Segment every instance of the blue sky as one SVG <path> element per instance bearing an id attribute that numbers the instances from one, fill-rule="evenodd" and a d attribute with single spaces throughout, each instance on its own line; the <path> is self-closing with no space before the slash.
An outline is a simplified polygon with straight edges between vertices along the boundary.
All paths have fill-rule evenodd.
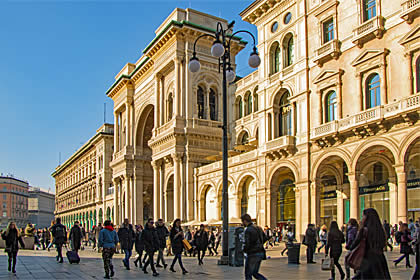
<path id="1" fill-rule="evenodd" d="M 202 0 L 190 1 L 30 1 L 14 1 L 4 2 L 0 0 L 0 28 L 2 37 L 0 41 L 0 119 L 2 123 L 0 131 L 0 173 L 13 175 L 18 178 L 28 180 L 31 185 L 54 190 L 54 180 L 50 175 L 58 164 L 60 151 L 62 162 L 70 156 L 84 143 L 89 139 L 102 124 L 104 103 L 107 107 L 107 122 L 113 122 L 112 111 L 113 103 L 104 93 L 114 81 L 114 77 L 127 62 L 136 62 L 145 46 L 154 38 L 154 31 L 175 7 L 195 9 L 231 20 L 236 20 L 235 30 L 246 28 L 256 35 L 256 27 L 240 20 L 239 13 L 252 2 L 244 0 L 206 1 Z M 249 45 L 238 57 L 238 75 L 245 75 L 251 71 L 246 62 L 250 51 Z M 251 38 L 244 37 L 248 42 Z"/>

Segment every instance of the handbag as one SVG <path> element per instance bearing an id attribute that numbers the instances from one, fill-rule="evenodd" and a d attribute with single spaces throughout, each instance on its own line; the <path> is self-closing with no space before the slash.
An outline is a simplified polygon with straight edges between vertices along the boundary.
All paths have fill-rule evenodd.
<path id="1" fill-rule="evenodd" d="M 329 271 L 333 269 L 334 263 L 332 258 L 324 258 L 323 260 L 322 258 L 321 269 L 325 271 Z"/>
<path id="2" fill-rule="evenodd" d="M 355 270 L 360 270 L 361 265 L 366 251 L 366 234 L 367 236 L 366 230 L 363 230 L 363 234 L 362 238 L 357 246 L 345 256 L 345 264 L 348 264 L 347 265 Z"/>
<path id="3" fill-rule="evenodd" d="M 183 239 L 182 242 L 184 246 L 184 248 L 188 251 L 192 249 L 192 247 L 190 243 L 187 241 L 189 240 Z"/>

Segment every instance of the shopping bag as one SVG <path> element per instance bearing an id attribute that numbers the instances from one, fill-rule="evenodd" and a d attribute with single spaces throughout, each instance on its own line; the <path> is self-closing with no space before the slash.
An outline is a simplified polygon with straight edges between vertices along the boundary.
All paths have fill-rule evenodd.
<path id="1" fill-rule="evenodd" d="M 184 246 L 184 248 L 188 251 L 192 249 L 192 247 L 190 243 L 187 241 L 189 240 L 183 239 L 182 242 Z"/>
<path id="2" fill-rule="evenodd" d="M 322 259 L 321 269 L 327 271 L 332 270 L 334 264 L 333 263 L 333 259 L 331 258 L 324 258 L 326 259 Z"/>

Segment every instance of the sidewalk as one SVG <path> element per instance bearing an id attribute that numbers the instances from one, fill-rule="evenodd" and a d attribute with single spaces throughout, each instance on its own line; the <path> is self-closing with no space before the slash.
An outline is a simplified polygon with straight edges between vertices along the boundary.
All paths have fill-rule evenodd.
<path id="1" fill-rule="evenodd" d="M 3 251 L 0 255 L 0 279 L 103 279 L 104 272 L 101 255 L 90 249 L 80 252 L 81 262 L 79 265 L 70 265 L 65 258 L 65 264 L 57 264 L 55 260 L 55 251 L 31 251 L 23 250 L 19 251 L 17 269 L 17 273 L 16 277 L 7 271 L 7 257 Z M 153 279 L 243 279 L 243 267 L 217 266 L 218 257 L 205 257 L 204 262 L 204 266 L 198 266 L 196 258 L 183 258 L 184 265 L 190 273 L 183 276 L 177 264 L 175 269 L 178 273 L 172 273 L 167 270 L 157 269 L 160 274 L 158 278 L 152 277 L 150 273 L 146 275 L 138 268 L 136 268 L 131 260 L 131 271 L 126 271 L 121 262 L 123 254 L 116 254 L 113 262 L 115 267 L 116 275 L 113 279 L 136 279 L 140 278 Z M 331 274 L 327 271 L 321 271 L 320 265 L 323 254 L 316 254 L 315 258 L 316 264 L 306 265 L 305 246 L 301 248 L 301 265 L 291 265 L 287 264 L 287 256 L 281 257 L 280 252 L 285 246 L 282 244 L 267 251 L 269 259 L 263 262 L 260 272 L 269 279 L 328 279 Z M 392 279 L 411 279 L 414 268 L 406 269 L 403 262 L 396 269 L 393 265 L 392 260 L 396 259 L 399 255 L 399 248 L 395 247 L 394 252 L 388 252 L 386 253 Z M 172 257 L 167 257 L 167 263 L 171 263 Z M 414 255 L 411 258 L 411 264 L 414 265 Z M 342 256 L 341 263 L 344 261 Z"/>

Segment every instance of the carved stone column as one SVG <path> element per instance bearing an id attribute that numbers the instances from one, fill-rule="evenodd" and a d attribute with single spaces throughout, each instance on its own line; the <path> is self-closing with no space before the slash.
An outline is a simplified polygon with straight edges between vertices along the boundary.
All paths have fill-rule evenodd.
<path id="1" fill-rule="evenodd" d="M 118 193 L 118 186 L 119 182 L 115 177 L 113 181 L 114 187 L 114 212 L 113 223 L 116 225 L 120 224 L 119 223 L 119 218 L 118 220 L 119 214 L 119 209 L 118 200 L 119 202 Z"/>
<path id="2" fill-rule="evenodd" d="M 359 111 L 363 111 L 365 107 L 365 99 L 363 96 L 363 78 L 362 73 L 356 73 L 357 83 L 358 97 L 357 95 L 356 101 L 357 103 L 355 104 Z"/>
<path id="3" fill-rule="evenodd" d="M 398 198 L 397 202 L 398 208 L 398 222 L 400 221 L 407 222 L 407 192 L 406 177 L 406 173 L 404 164 L 395 167 L 397 175 L 398 185 Z"/>
<path id="4" fill-rule="evenodd" d="M 340 228 L 344 223 L 345 225 L 344 216 L 344 201 L 343 196 L 342 187 L 341 185 L 339 190 L 336 190 L 337 196 L 337 222 Z"/>
<path id="5" fill-rule="evenodd" d="M 385 105 L 388 103 L 387 88 L 387 80 L 386 65 L 381 63 L 380 68 L 382 78 L 380 83 L 381 97 L 381 105 Z"/>
<path id="6" fill-rule="evenodd" d="M 397 224 L 398 222 L 398 197 L 398 193 L 397 178 L 394 176 L 388 178 L 389 194 L 389 204 L 390 218 L 389 220 L 390 224 Z"/>
<path id="7" fill-rule="evenodd" d="M 350 185 L 350 218 L 354 218 L 358 220 L 359 218 L 359 188 L 356 174 L 354 173 L 349 173 L 348 176 L 349 181 Z"/>
<path id="8" fill-rule="evenodd" d="M 155 220 L 159 218 L 160 214 L 160 206 L 159 208 L 160 202 L 160 196 L 161 196 L 159 188 L 160 180 L 160 162 L 158 161 L 152 161 L 153 173 L 154 174 L 153 179 L 154 177 L 153 184 L 153 200 L 154 198 L 153 205 L 153 216 Z"/>
<path id="9" fill-rule="evenodd" d="M 181 155 L 178 153 L 173 153 L 172 156 L 174 163 L 174 219 L 180 218 L 181 212 L 180 198 L 181 186 L 181 182 L 180 180 L 181 176 L 180 171 L 181 173 Z"/>
<path id="10" fill-rule="evenodd" d="M 160 93 L 160 84 L 161 74 L 157 73 L 155 76 L 155 97 L 156 103 L 155 101 L 154 116 L 154 127 L 155 129 L 159 127 L 160 125 L 160 98 L 161 100 Z"/>

